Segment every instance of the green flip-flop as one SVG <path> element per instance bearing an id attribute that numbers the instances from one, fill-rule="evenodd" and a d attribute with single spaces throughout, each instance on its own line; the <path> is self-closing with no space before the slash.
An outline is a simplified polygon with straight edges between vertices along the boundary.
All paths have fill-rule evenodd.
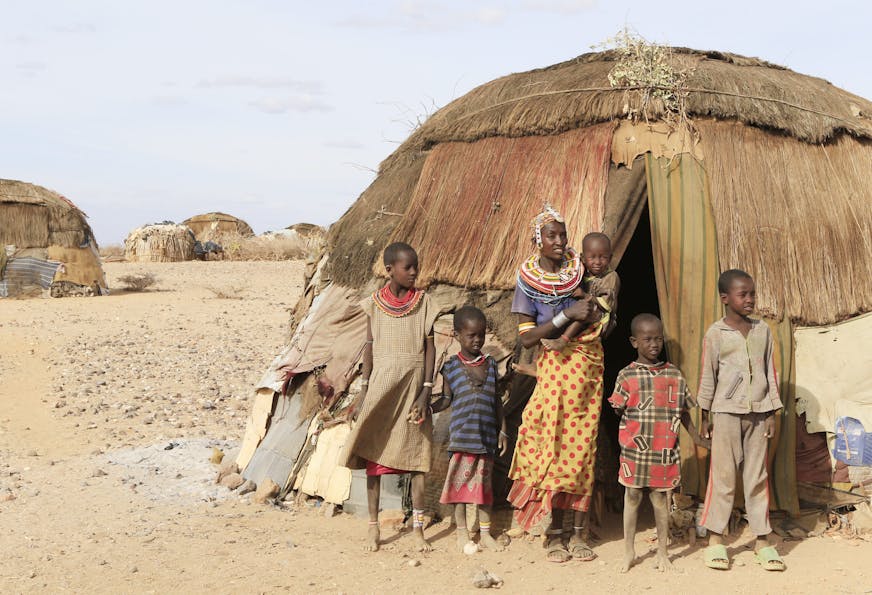
<path id="1" fill-rule="evenodd" d="M 722 544 L 708 546 L 704 551 L 704 555 L 705 565 L 710 568 L 720 570 L 728 570 L 730 566 L 728 553 L 726 547 Z"/>
<path id="2" fill-rule="evenodd" d="M 782 571 L 786 570 L 786 566 L 774 546 L 766 546 L 755 553 L 755 561 L 762 566 L 764 570 L 771 571 Z"/>

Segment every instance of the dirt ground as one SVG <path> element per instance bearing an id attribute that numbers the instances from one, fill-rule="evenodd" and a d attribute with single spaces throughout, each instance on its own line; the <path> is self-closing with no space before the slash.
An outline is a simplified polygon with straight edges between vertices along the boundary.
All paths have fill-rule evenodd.
<path id="1" fill-rule="evenodd" d="M 749 534 L 733 539 L 729 547 L 735 566 L 726 573 L 703 568 L 701 547 L 679 543 L 669 548 L 676 571 L 663 576 L 654 569 L 651 513 L 643 515 L 636 545 L 642 560 L 627 575 L 618 574 L 622 548 L 619 517 L 610 515 L 598 529 L 597 561 L 559 565 L 546 562 L 540 544 L 518 539 L 503 553 L 484 552 L 469 557 L 456 551 L 450 528 L 441 523 L 427 530 L 436 548 L 429 554 L 413 552 L 409 535 L 384 535 L 391 541 L 379 553 L 362 552 L 366 522 L 344 514 L 327 519 L 314 507 L 293 508 L 254 504 L 213 484 L 214 470 L 207 460 L 214 446 L 232 453 L 242 435 L 253 385 L 284 342 L 289 311 L 301 289 L 301 262 L 195 262 L 173 264 L 106 264 L 111 286 L 119 276 L 148 270 L 159 278 L 154 290 L 141 293 L 116 292 L 105 298 L 0 300 L 0 592 L 213 592 L 224 593 L 297 592 L 329 593 L 422 592 L 471 592 L 473 574 L 481 567 L 501 577 L 510 593 L 569 592 L 813 592 L 858 593 L 872 590 L 871 544 L 863 540 L 817 537 L 779 543 L 789 570 L 784 573 L 766 573 L 753 562 Z"/>

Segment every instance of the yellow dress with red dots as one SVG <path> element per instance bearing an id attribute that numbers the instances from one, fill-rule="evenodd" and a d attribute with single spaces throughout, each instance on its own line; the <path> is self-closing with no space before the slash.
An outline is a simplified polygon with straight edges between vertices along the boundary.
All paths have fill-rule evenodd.
<path id="1" fill-rule="evenodd" d="M 507 499 L 516 509 L 515 516 L 520 526 L 528 531 L 542 522 L 555 509 L 586 511 L 590 504 L 594 481 L 594 469 L 599 418 L 603 391 L 603 351 L 600 339 L 601 324 L 589 328 L 560 352 L 543 349 L 537 361 L 537 385 L 524 410 L 509 475 L 514 482 Z"/>

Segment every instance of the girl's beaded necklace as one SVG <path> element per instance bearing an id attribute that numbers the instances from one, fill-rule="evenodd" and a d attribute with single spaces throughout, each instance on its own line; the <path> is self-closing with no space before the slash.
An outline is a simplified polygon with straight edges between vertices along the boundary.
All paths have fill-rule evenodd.
<path id="1" fill-rule="evenodd" d="M 464 365 L 472 367 L 478 367 L 484 364 L 486 360 L 486 356 L 481 352 L 477 357 L 470 359 L 465 358 L 461 352 L 458 352 L 457 355 L 458 358 Z"/>
<path id="2" fill-rule="evenodd" d="M 396 318 L 402 317 L 410 313 L 418 304 L 425 293 L 417 288 L 410 288 L 402 299 L 394 296 L 390 289 L 388 284 L 373 293 L 372 297 L 377 307 L 389 316 Z"/>

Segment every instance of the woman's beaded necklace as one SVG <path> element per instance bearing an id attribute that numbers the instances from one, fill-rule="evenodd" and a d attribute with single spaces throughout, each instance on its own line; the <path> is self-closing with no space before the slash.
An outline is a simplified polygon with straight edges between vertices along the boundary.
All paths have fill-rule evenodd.
<path id="1" fill-rule="evenodd" d="M 533 255 L 525 261 L 518 270 L 517 281 L 518 286 L 526 296 L 533 300 L 552 305 L 560 302 L 572 294 L 582 281 L 583 269 L 578 253 L 571 248 L 567 248 L 558 272 L 545 271 L 539 263 L 540 257 L 537 253 Z"/>

